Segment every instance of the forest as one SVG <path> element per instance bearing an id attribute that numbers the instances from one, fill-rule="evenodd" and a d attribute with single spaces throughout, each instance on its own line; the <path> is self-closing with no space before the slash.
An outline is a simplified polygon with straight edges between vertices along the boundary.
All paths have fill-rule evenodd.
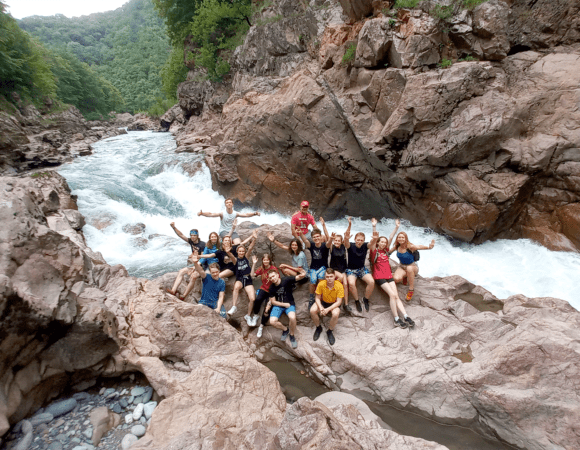
<path id="1" fill-rule="evenodd" d="M 185 80 L 188 69 L 184 63 L 184 57 L 201 70 L 205 78 L 219 83 L 230 70 L 230 58 L 236 46 L 241 43 L 251 24 L 251 14 L 268 5 L 267 1 L 238 0 L 132 0 L 116 10 L 71 18 L 59 14 L 52 16 L 32 16 L 16 21 L 6 11 L 6 7 L 0 1 L 0 93 L 10 102 L 10 92 L 16 92 L 22 97 L 38 104 L 47 96 L 61 103 L 76 105 L 87 119 L 106 118 L 110 111 L 146 112 L 156 117 L 176 103 L 176 90 L 179 83 Z M 185 55 L 183 44 L 187 37 L 193 44 Z"/>

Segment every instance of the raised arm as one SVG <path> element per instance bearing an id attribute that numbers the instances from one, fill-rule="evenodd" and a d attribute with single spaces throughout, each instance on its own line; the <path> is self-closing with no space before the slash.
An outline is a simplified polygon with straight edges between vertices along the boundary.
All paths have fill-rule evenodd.
<path id="1" fill-rule="evenodd" d="M 326 226 L 324 219 L 321 216 L 319 220 L 322 225 L 324 234 L 325 234 L 326 241 L 330 240 L 329 239 L 329 234 L 327 229 Z"/>
<path id="2" fill-rule="evenodd" d="M 232 227 L 230 231 L 230 232 L 226 235 L 230 237 L 232 236 L 237 225 L 237 217 L 233 220 Z"/>
<path id="3" fill-rule="evenodd" d="M 306 273 L 304 269 L 301 267 L 297 269 L 299 273 L 300 274 L 296 275 L 295 280 L 298 281 L 299 281 L 306 277 Z"/>
<path id="4" fill-rule="evenodd" d="M 376 249 L 376 245 L 379 238 L 379 234 L 376 229 L 377 222 L 376 218 L 371 219 L 372 229 L 372 237 L 368 245 L 369 250 L 371 251 L 375 251 Z"/>
<path id="5" fill-rule="evenodd" d="M 249 242 L 254 238 L 254 231 L 252 234 L 239 244 L 241 245 L 245 245 Z M 255 230 L 255 233 L 257 233 L 257 230 Z M 249 254 L 249 250 L 247 253 Z"/>
<path id="6" fill-rule="evenodd" d="M 344 243 L 346 249 L 350 248 L 350 242 L 352 222 L 352 217 L 349 216 L 347 219 L 348 219 L 348 223 L 349 223 L 344 235 Z"/>
<path id="7" fill-rule="evenodd" d="M 302 231 L 300 228 L 296 227 L 294 235 L 301 239 L 303 242 L 305 246 L 305 248 L 310 248 L 310 242 L 302 232 Z"/>
<path id="8" fill-rule="evenodd" d="M 258 211 L 253 211 L 255 212 L 245 213 L 237 213 L 236 217 L 247 218 L 255 216 L 260 216 L 260 212 Z"/>
<path id="9" fill-rule="evenodd" d="M 171 226 L 173 230 L 177 235 L 178 237 L 187 242 L 189 242 L 187 237 L 180 232 L 181 231 L 177 229 L 174 222 L 171 222 L 170 226 Z"/>
<path id="10" fill-rule="evenodd" d="M 217 213 L 203 212 L 201 209 L 198 213 L 198 216 L 212 217 L 216 217 L 223 218 L 223 213 Z"/>
<path id="11" fill-rule="evenodd" d="M 237 257 L 234 256 L 231 252 L 232 248 L 230 244 L 229 246 L 223 248 L 223 249 L 229 257 L 233 264 L 236 264 L 237 262 Z"/>
<path id="12" fill-rule="evenodd" d="M 252 261 L 251 276 L 253 277 L 257 277 L 256 271 L 255 268 L 258 261 L 258 257 L 255 255 L 252 256 Z"/>
<path id="13" fill-rule="evenodd" d="M 400 225 L 400 220 L 397 218 L 395 222 L 395 227 L 388 239 L 387 246 L 387 247 L 393 242 L 393 238 L 394 238 Z"/>
<path id="14" fill-rule="evenodd" d="M 256 243 L 257 243 L 257 239 L 258 233 L 257 228 L 252 234 L 252 236 L 251 236 L 253 239 L 251 243 L 248 248 L 247 253 L 248 255 L 251 254 L 254 248 Z"/>
<path id="15" fill-rule="evenodd" d="M 196 270 L 202 279 L 204 279 L 205 278 L 207 274 L 199 263 L 197 254 L 193 254 L 190 258 L 194 264 Z"/>
<path id="16" fill-rule="evenodd" d="M 435 244 L 435 240 L 433 239 L 430 244 L 429 246 L 421 245 L 413 245 L 410 249 L 412 252 L 416 250 L 428 250 L 433 249 Z"/>
<path id="17" fill-rule="evenodd" d="M 332 232 L 330 236 L 327 236 L 326 245 L 330 250 L 332 248 L 332 244 L 335 237 L 336 237 L 336 233 Z"/>
<path id="18" fill-rule="evenodd" d="M 290 250 L 289 249 L 289 247 L 284 245 L 275 239 L 272 233 L 268 233 L 267 238 L 278 247 L 286 251 Z"/>

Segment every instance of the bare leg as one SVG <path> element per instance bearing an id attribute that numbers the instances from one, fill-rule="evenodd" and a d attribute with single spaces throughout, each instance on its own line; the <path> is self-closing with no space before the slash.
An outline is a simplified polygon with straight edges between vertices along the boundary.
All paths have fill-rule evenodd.
<path id="1" fill-rule="evenodd" d="M 384 283 L 381 287 L 389 296 L 390 302 L 390 306 L 392 313 L 394 317 L 399 317 L 398 310 L 404 315 L 406 315 L 406 311 L 402 302 L 398 296 L 398 293 L 396 287 L 396 285 L 393 281 L 388 283 Z"/>
<path id="2" fill-rule="evenodd" d="M 287 276 L 294 276 L 298 275 L 298 272 L 291 268 L 292 267 L 285 264 L 280 264 L 279 267 L 283 274 Z"/>
<path id="3" fill-rule="evenodd" d="M 372 276 L 371 274 L 365 274 L 362 279 L 367 285 L 365 289 L 365 298 L 370 299 L 375 287 L 375 281 Z"/>
<path id="4" fill-rule="evenodd" d="M 415 277 L 419 270 L 418 266 L 414 265 L 409 265 L 407 268 L 406 275 L 408 278 L 409 287 L 409 291 L 414 291 L 414 285 Z"/>
<path id="5" fill-rule="evenodd" d="M 349 295 L 348 290 L 348 280 L 346 274 L 338 272 L 336 272 L 338 276 L 337 277 L 342 284 L 343 284 L 344 292 L 344 304 L 348 306 L 348 299 Z"/>
<path id="6" fill-rule="evenodd" d="M 289 321 L 290 335 L 294 336 L 295 335 L 296 327 L 297 323 L 296 316 L 295 312 L 290 312 L 288 315 Z"/>
<path id="7" fill-rule="evenodd" d="M 238 281 L 235 282 L 233 292 L 233 306 L 236 306 L 237 304 L 238 299 L 240 290 L 242 289 L 242 282 L 238 280 Z"/>
<path id="8" fill-rule="evenodd" d="M 320 326 L 320 322 L 318 305 L 316 303 L 311 307 L 310 312 L 311 318 L 316 327 Z"/>
<path id="9" fill-rule="evenodd" d="M 255 290 L 253 285 L 249 285 L 244 288 L 244 289 L 248 297 L 248 316 L 252 316 L 253 308 L 255 300 Z"/>
<path id="10" fill-rule="evenodd" d="M 287 327 L 285 326 L 280 322 L 279 322 L 278 318 L 274 317 L 270 317 L 270 325 L 274 327 L 283 331 L 287 331 Z"/>
<path id="11" fill-rule="evenodd" d="M 199 279 L 199 274 L 197 271 L 193 271 L 195 272 L 191 275 L 189 283 L 183 296 L 184 301 L 193 289 L 196 281 L 198 277 Z"/>
<path id="12" fill-rule="evenodd" d="M 348 277 L 348 287 L 353 299 L 356 301 L 360 300 L 358 299 L 358 293 L 356 285 L 356 276 L 352 275 L 351 275 L 349 276 Z"/>
<path id="13" fill-rule="evenodd" d="M 395 283 L 400 283 L 402 282 L 404 277 L 407 276 L 406 271 L 399 266 L 393 275 L 393 280 L 394 278 Z"/>
<path id="14" fill-rule="evenodd" d="M 222 278 L 226 278 L 230 277 L 234 275 L 233 271 L 229 270 L 231 269 L 227 269 L 221 272 L 220 271 L 219 277 Z"/>
<path id="15" fill-rule="evenodd" d="M 329 327 L 328 328 L 333 331 L 336 326 L 339 318 L 340 312 L 339 308 L 337 308 L 331 311 L 332 316 L 329 323 Z"/>
<path id="16" fill-rule="evenodd" d="M 179 270 L 178 274 L 172 288 L 170 292 L 174 295 L 176 294 L 185 274 L 191 269 L 188 268 L 184 268 L 180 270 Z"/>

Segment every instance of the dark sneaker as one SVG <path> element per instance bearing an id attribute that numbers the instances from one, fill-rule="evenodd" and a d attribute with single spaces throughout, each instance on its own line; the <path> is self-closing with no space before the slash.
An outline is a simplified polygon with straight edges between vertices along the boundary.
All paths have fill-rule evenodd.
<path id="1" fill-rule="evenodd" d="M 328 341 L 330 345 L 334 345 L 335 341 L 335 338 L 333 334 L 332 330 L 327 330 L 327 333 Z"/>
<path id="2" fill-rule="evenodd" d="M 362 312 L 362 308 L 361 304 L 359 300 L 355 300 L 355 305 L 358 312 Z"/>
<path id="3" fill-rule="evenodd" d="M 296 349 L 298 345 L 297 342 L 297 341 L 293 335 L 290 335 L 290 341 L 293 349 Z"/>
<path id="4" fill-rule="evenodd" d="M 365 298 L 363 298 L 363 301 L 366 312 L 369 312 L 370 307 L 369 304 L 369 300 Z"/>
<path id="5" fill-rule="evenodd" d="M 318 326 L 315 330 L 313 337 L 313 340 L 316 341 L 318 340 L 320 336 L 322 331 L 322 327 L 320 326 Z"/>
<path id="6" fill-rule="evenodd" d="M 394 321 L 395 325 L 400 327 L 404 329 L 406 329 L 408 326 L 407 322 L 402 321 L 400 318 L 399 318 Z"/>
<path id="7" fill-rule="evenodd" d="M 407 323 L 410 328 L 413 328 L 415 326 L 415 322 L 409 317 L 408 317 L 404 319 L 406 323 Z"/>
<path id="8" fill-rule="evenodd" d="M 351 309 L 350 305 L 345 304 L 344 303 L 343 308 L 345 312 L 350 314 L 351 312 L 352 314 L 352 307 Z"/>
<path id="9" fill-rule="evenodd" d="M 281 336 L 281 341 L 285 341 L 287 338 L 289 334 L 289 327 L 287 330 L 283 331 L 282 335 Z"/>

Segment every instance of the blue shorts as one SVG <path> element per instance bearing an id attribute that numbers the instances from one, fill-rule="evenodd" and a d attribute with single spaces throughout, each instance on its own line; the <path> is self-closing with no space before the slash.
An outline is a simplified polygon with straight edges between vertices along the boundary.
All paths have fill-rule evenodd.
<path id="1" fill-rule="evenodd" d="M 221 308 L 219 313 L 221 317 L 225 318 L 227 317 L 226 312 L 225 306 L 222 304 Z M 200 300 L 199 304 L 206 306 L 214 310 L 217 305 L 217 303 L 212 305 L 205 302 L 201 302 Z"/>
<path id="2" fill-rule="evenodd" d="M 295 306 L 291 305 L 290 307 L 286 308 L 285 308 L 278 306 L 273 306 L 270 316 L 273 317 L 280 318 L 283 312 L 284 313 L 288 316 L 289 312 L 296 312 Z"/>
<path id="3" fill-rule="evenodd" d="M 310 283 L 313 284 L 317 284 L 319 279 L 321 280 L 325 279 L 326 266 L 325 268 L 324 266 L 319 269 L 309 269 L 308 274 L 310 278 Z"/>
<path id="4" fill-rule="evenodd" d="M 354 276 L 357 278 L 362 278 L 366 275 L 371 273 L 370 272 L 366 267 L 363 267 L 359 269 L 350 270 L 352 269 L 347 269 L 346 272 L 347 276 Z"/>

